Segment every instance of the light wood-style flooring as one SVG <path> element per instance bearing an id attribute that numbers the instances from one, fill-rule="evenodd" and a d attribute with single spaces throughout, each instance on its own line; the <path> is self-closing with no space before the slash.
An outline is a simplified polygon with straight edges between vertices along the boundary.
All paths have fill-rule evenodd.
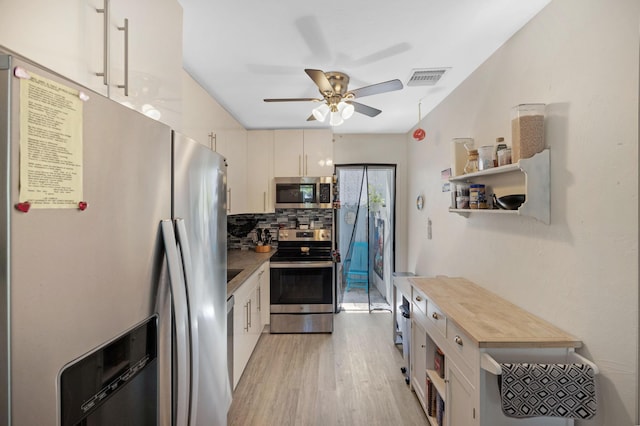
<path id="1" fill-rule="evenodd" d="M 348 426 L 369 425 L 429 425 L 417 399 L 406 383 L 400 369 L 404 364 L 401 353 L 391 341 L 391 312 L 341 312 L 334 317 L 334 332 L 330 334 L 271 334 L 263 333 L 233 395 L 233 402 L 228 415 L 228 425 L 256 426 L 285 425 L 343 425 Z"/>

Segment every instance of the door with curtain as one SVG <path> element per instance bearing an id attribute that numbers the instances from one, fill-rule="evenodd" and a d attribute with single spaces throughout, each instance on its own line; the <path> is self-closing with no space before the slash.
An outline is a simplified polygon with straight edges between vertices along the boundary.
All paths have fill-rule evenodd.
<path id="1" fill-rule="evenodd" d="M 395 196 L 396 166 L 385 164 L 360 164 L 356 165 L 336 165 L 337 186 L 340 208 L 336 210 L 336 248 L 340 254 L 340 260 L 337 266 L 336 293 L 336 311 L 347 310 L 391 310 L 391 278 L 394 266 L 395 248 L 394 238 L 395 230 Z"/>

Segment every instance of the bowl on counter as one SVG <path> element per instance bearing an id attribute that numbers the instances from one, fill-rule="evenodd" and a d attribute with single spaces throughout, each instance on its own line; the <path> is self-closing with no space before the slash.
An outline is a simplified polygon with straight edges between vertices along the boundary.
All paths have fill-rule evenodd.
<path id="1" fill-rule="evenodd" d="M 501 209 L 508 210 L 516 210 L 525 202 L 526 198 L 525 194 L 516 194 L 508 195 L 500 197 L 496 197 L 494 193 L 494 197 L 495 205 Z"/>

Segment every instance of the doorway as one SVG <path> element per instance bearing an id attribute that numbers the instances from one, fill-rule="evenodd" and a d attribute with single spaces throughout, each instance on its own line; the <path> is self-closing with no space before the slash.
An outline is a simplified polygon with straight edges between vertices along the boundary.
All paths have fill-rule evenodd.
<path id="1" fill-rule="evenodd" d="M 338 197 L 341 208 L 336 210 L 335 226 L 336 230 L 336 249 L 340 254 L 337 266 L 336 293 L 336 312 L 356 310 L 360 311 L 391 310 L 392 291 L 391 280 L 395 259 L 395 212 L 396 166 L 387 164 L 359 164 L 355 165 L 337 165 L 336 170 Z"/>

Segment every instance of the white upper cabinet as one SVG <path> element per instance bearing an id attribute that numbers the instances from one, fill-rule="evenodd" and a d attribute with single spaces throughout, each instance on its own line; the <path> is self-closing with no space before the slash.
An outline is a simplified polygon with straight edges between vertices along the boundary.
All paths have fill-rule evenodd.
<path id="1" fill-rule="evenodd" d="M 220 130 L 215 133 L 214 147 L 216 151 L 225 157 L 227 164 L 227 213 L 232 214 L 247 213 L 247 177 L 246 173 L 247 145 L 247 131 L 243 129 L 229 129 L 227 130 Z"/>
<path id="2" fill-rule="evenodd" d="M 274 132 L 267 130 L 260 130 L 256 131 L 248 131 L 247 146 L 247 159 L 246 163 L 247 179 L 247 211 L 253 213 L 265 213 L 274 212 L 273 178 L 274 150 Z"/>
<path id="3" fill-rule="evenodd" d="M 274 177 L 307 176 L 331 176 L 333 172 L 333 138 L 331 130 L 327 129 L 297 130 L 276 130 L 274 134 Z"/>
<path id="4" fill-rule="evenodd" d="M 301 129 L 293 130 L 274 130 L 274 177 L 286 177 L 303 176 L 303 133 Z"/>
<path id="5" fill-rule="evenodd" d="M 333 155 L 333 137 L 331 129 L 315 129 L 311 130 L 304 130 L 304 176 L 332 176 L 334 172 Z"/>
<path id="6" fill-rule="evenodd" d="M 56 0 L 3 1 L 0 17 L 0 43 L 7 48 L 95 91 L 118 101 L 180 130 L 182 51 L 182 9 L 177 0 Z M 128 96 L 123 92 L 125 83 L 128 87 Z"/>
<path id="7" fill-rule="evenodd" d="M 182 9 L 177 0 L 110 0 L 109 21 L 109 96 L 119 102 L 129 106 L 180 131 L 182 72 Z"/>
<path id="8" fill-rule="evenodd" d="M 90 23 L 86 21 L 90 11 L 95 14 L 95 8 L 91 8 L 89 4 L 75 0 L 31 0 L 29 1 L 2 1 L 0 8 L 0 45 L 13 51 L 80 83 L 86 84 L 89 73 L 87 69 L 87 58 L 88 40 L 85 33 L 91 31 Z"/>

